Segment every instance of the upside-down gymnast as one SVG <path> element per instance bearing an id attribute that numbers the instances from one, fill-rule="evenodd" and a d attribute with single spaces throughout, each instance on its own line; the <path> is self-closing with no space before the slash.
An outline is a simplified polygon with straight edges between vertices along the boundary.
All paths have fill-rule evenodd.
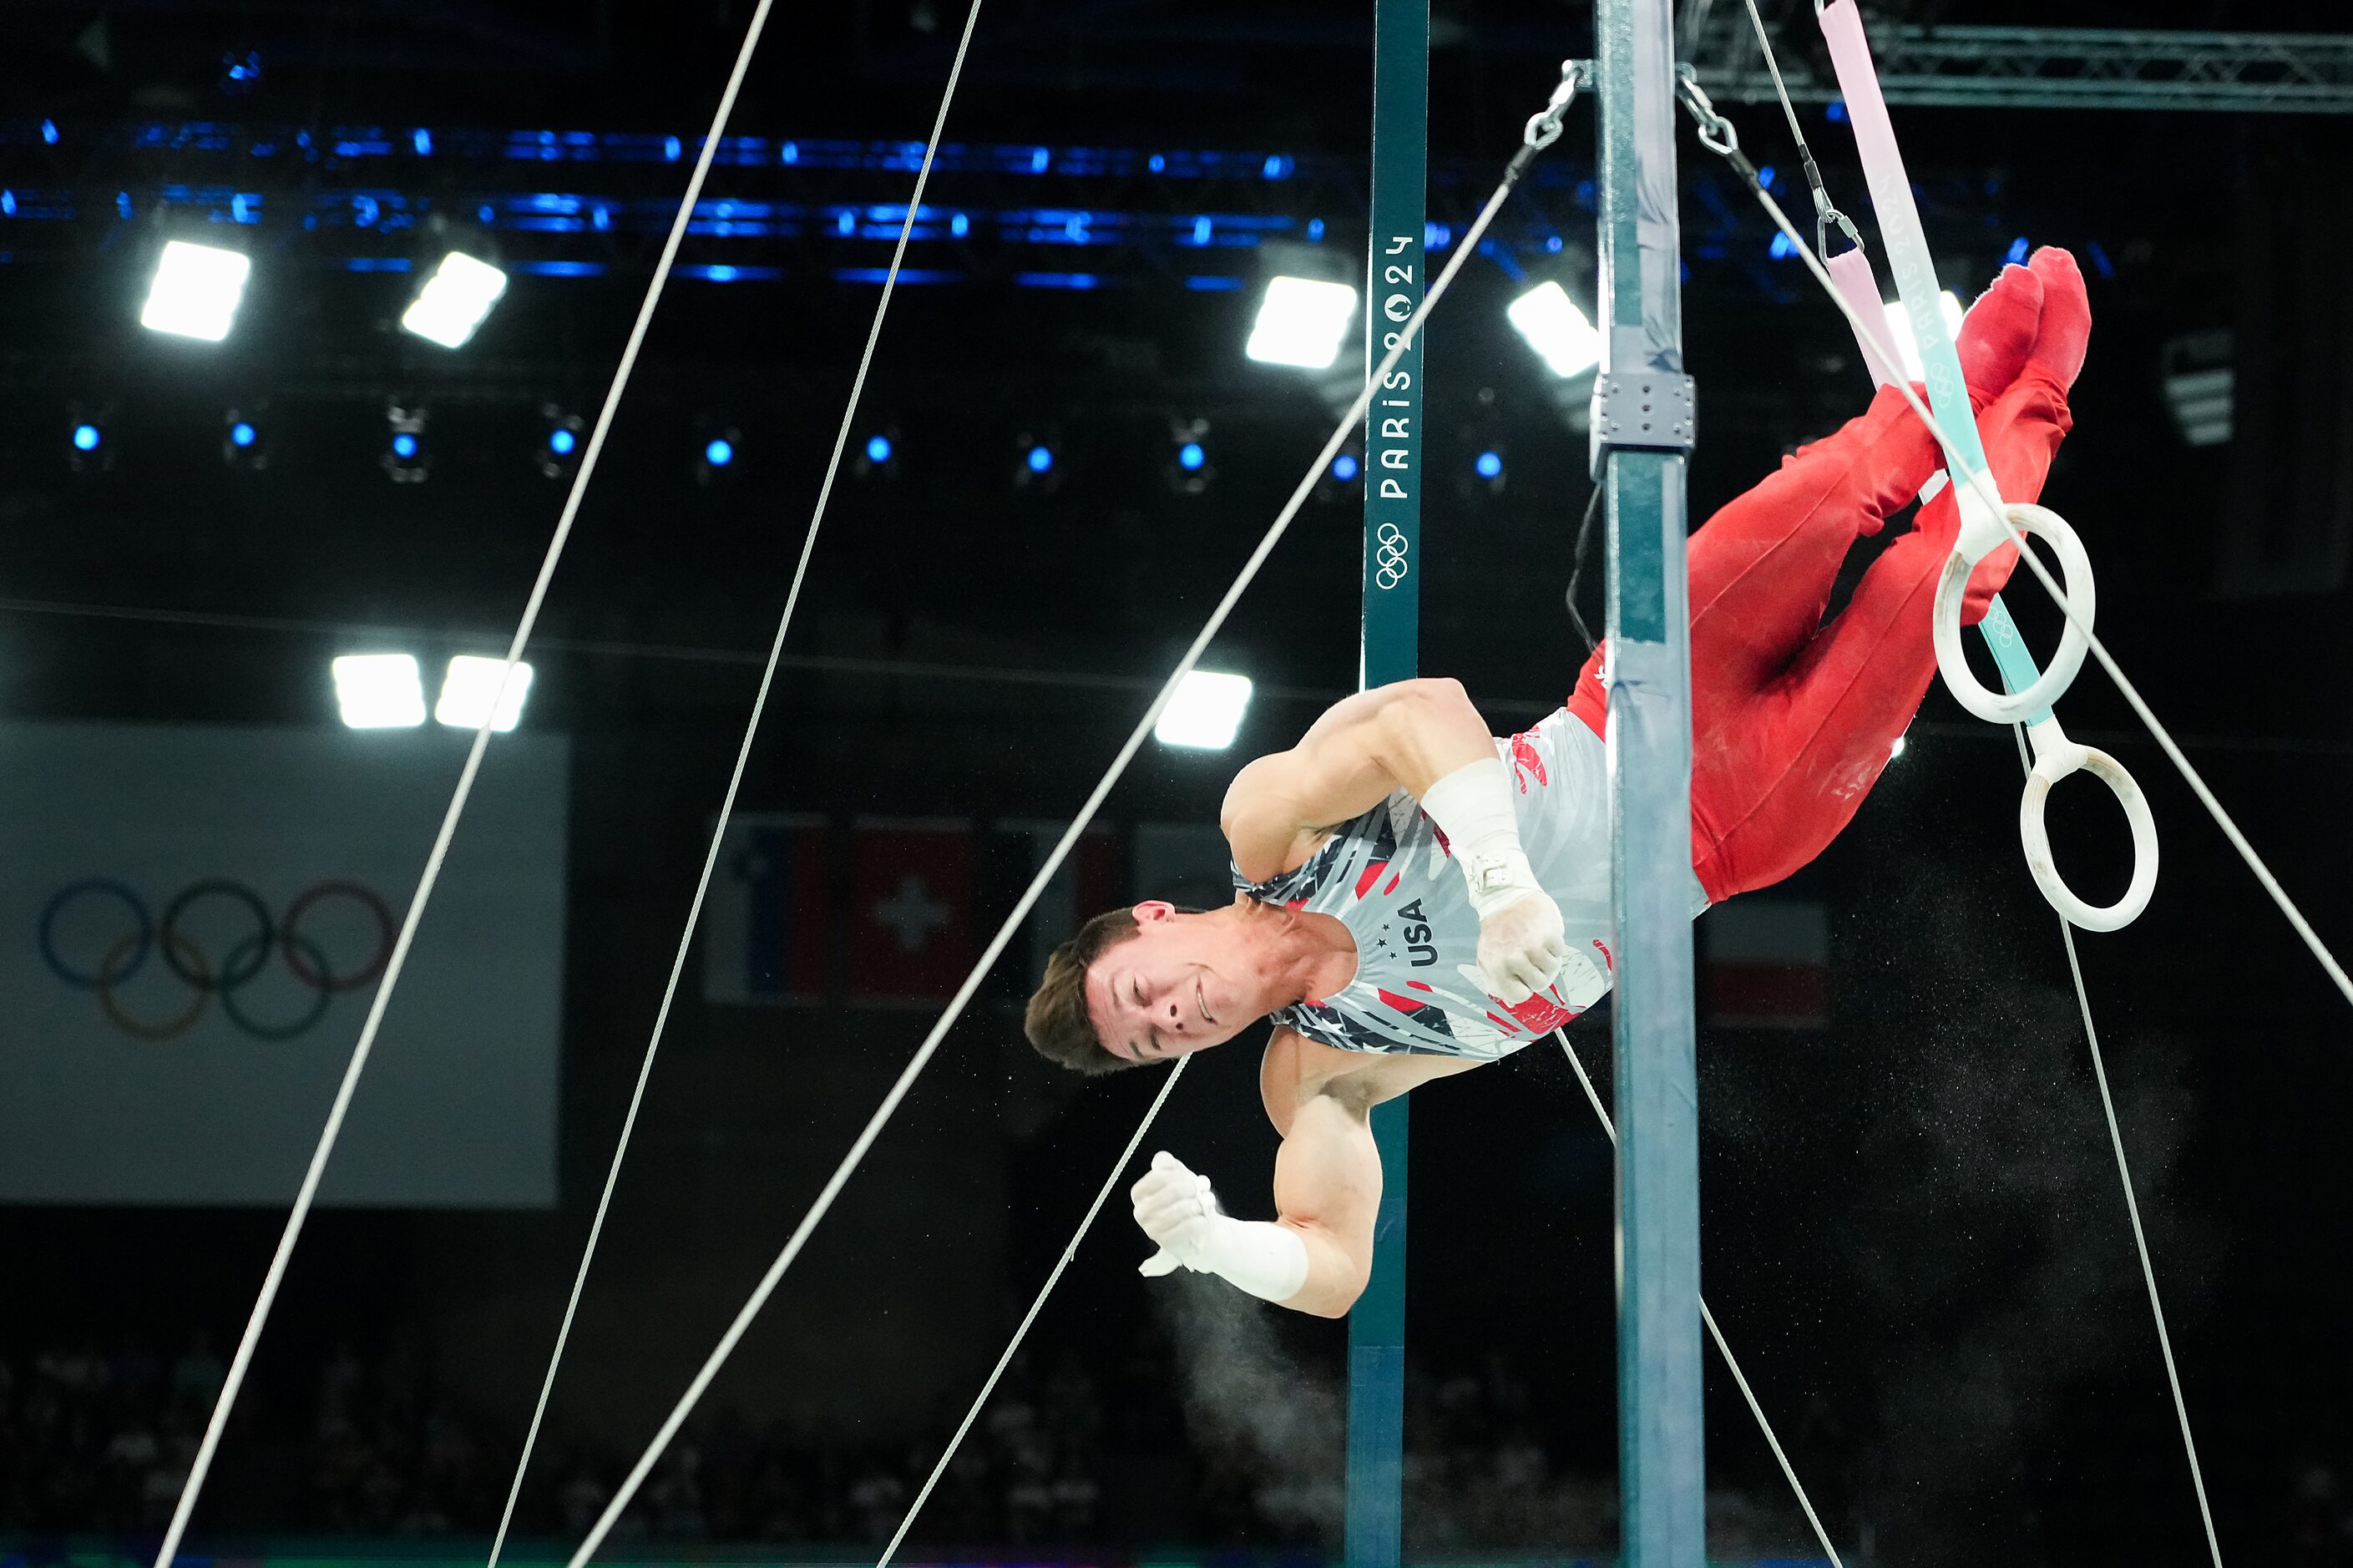
<path id="1" fill-rule="evenodd" d="M 1497 740 L 1458 682 L 1418 679 L 1366 691 L 1335 704 L 1291 750 L 1252 762 L 1235 777 L 1221 808 L 1238 896 L 1216 911 L 1185 912 L 1154 900 L 1095 917 L 1053 955 L 1025 1017 L 1029 1038 L 1048 1058 L 1089 1073 L 1170 1059 L 1229 1040 L 1262 1016 L 1275 1023 L 1260 1073 L 1263 1104 L 1282 1140 L 1272 1175 L 1277 1222 L 1245 1222 L 1222 1214 L 1208 1182 L 1163 1152 L 1132 1193 L 1135 1220 L 1158 1249 L 1143 1272 L 1211 1271 L 1257 1297 L 1322 1316 L 1344 1315 L 1367 1279 L 1382 1172 L 1366 1118 L 1370 1106 L 1517 1050 L 1595 1003 L 1612 984 L 1603 653 L 1581 669 L 1567 703 L 1525 733 Z M 1953 488 L 1946 486 L 1870 566 L 1839 615 L 1822 618 L 1844 557 L 1922 489 L 1941 460 L 1932 436 L 1893 388 L 1883 388 L 1864 414 L 1797 454 L 1691 536 L 1688 552 L 1694 755 L 1692 788 L 1693 909 L 1777 882 L 1814 858 L 1852 818 L 1916 711 L 1936 668 L 1929 623 L 1935 586 L 1959 528 Z M 2086 353 L 2091 312 L 2073 257 L 2049 247 L 2005 271 L 1968 312 L 1957 342 L 1990 468 L 2006 500 L 2033 500 L 2070 422 L 2066 398 Z M 1980 620 L 2016 560 L 2004 546 L 1972 574 L 1962 620 Z"/>

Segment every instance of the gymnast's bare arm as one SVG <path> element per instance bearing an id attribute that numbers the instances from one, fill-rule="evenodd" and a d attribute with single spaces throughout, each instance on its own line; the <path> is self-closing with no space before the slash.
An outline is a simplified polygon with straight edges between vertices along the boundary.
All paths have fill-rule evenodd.
<path id="1" fill-rule="evenodd" d="M 1435 1056 L 1369 1057 L 1334 1049 L 1279 1027 L 1271 1037 L 1260 1077 L 1263 1104 L 1283 1141 L 1277 1156 L 1272 1190 L 1281 1225 L 1301 1237 L 1310 1262 L 1305 1285 L 1282 1306 L 1334 1319 L 1346 1313 L 1366 1287 L 1373 1254 L 1375 1225 L 1382 1187 L 1382 1169 L 1367 1120 L 1370 1108 L 1430 1079 L 1453 1075 L 1482 1065 L 1476 1061 Z"/>
<path id="2" fill-rule="evenodd" d="M 1228 790 L 1220 817 L 1239 870 L 1251 879 L 1265 879 L 1299 865 L 1331 827 L 1368 811 L 1401 787 L 1419 798 L 1436 782 L 1469 763 L 1495 757 L 1491 730 L 1459 681 L 1436 677 L 1398 682 L 1348 697 L 1326 710 L 1291 750 L 1260 758 L 1242 769 Z"/>

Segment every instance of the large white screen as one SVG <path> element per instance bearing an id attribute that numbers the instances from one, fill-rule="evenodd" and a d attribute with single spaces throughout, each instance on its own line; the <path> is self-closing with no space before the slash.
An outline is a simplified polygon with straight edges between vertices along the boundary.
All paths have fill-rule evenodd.
<path id="1" fill-rule="evenodd" d="M 295 1195 L 470 739 L 437 729 L 359 732 L 216 726 L 0 725 L 0 1203 L 282 1205 Z M 568 743 L 522 732 L 495 738 L 322 1189 L 322 1201 L 343 1205 L 545 1206 L 555 1202 L 555 1131 L 564 947 Z"/>

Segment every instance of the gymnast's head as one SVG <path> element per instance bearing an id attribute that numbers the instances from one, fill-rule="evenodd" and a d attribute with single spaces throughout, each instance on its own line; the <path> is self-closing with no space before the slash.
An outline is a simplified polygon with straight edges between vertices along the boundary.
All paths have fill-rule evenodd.
<path id="1" fill-rule="evenodd" d="M 1098 1074 L 1176 1058 L 1227 1041 L 1273 1007 L 1260 945 L 1237 907 L 1198 912 L 1154 900 L 1097 915 L 1050 956 L 1043 980 L 1025 1011 L 1025 1034 L 1042 1056 L 1082 1073 Z"/>

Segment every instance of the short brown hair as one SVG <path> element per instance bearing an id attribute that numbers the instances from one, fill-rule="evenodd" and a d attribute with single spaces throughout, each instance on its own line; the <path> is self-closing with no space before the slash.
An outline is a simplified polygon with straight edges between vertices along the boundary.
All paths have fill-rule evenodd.
<path id="1" fill-rule="evenodd" d="M 1131 909 L 1122 908 L 1092 918 L 1050 957 L 1043 980 L 1028 1004 L 1023 1028 L 1031 1045 L 1049 1059 L 1087 1075 L 1105 1074 L 1141 1064 L 1111 1053 L 1101 1039 L 1089 1013 L 1085 975 L 1093 960 L 1107 949 L 1140 935 L 1140 928 Z"/>

